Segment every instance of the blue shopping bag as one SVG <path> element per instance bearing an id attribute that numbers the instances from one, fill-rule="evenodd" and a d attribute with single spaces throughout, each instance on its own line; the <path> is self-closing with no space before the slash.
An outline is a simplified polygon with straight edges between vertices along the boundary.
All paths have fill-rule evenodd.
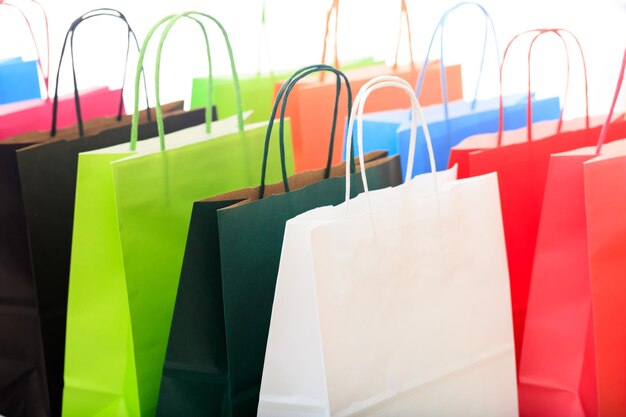
<path id="1" fill-rule="evenodd" d="M 458 106 L 461 110 L 459 115 L 455 114 L 455 106 L 449 106 L 449 118 L 428 124 L 432 140 L 436 167 L 438 171 L 447 169 L 451 147 L 455 146 L 468 137 L 478 134 L 497 132 L 499 127 L 499 97 L 489 100 L 477 102 L 474 111 L 463 113 L 463 107 L 470 107 L 468 102 L 458 103 L 466 106 Z M 515 97 L 504 97 L 504 130 L 512 130 L 527 126 L 527 97 L 526 94 Z M 561 113 L 559 97 L 531 101 L 534 109 L 532 113 L 533 122 L 558 119 Z M 401 156 L 402 172 L 405 176 L 409 150 L 410 122 L 405 121 L 398 127 L 395 146 Z M 412 176 L 431 171 L 425 139 L 421 133 L 417 139 Z"/>
<path id="2" fill-rule="evenodd" d="M 25 61 L 20 58 L 9 58 L 11 59 L 0 60 L 0 104 L 4 104 L 33 99 L 37 99 L 41 97 L 40 79 L 36 60 L 29 61 Z"/>

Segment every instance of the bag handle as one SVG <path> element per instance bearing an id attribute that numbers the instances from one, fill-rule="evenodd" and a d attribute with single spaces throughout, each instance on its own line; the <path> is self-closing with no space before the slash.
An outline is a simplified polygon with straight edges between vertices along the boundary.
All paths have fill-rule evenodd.
<path id="1" fill-rule="evenodd" d="M 158 47 L 156 61 L 155 79 L 156 105 L 156 117 L 159 135 L 160 147 L 161 151 L 165 151 L 165 137 L 162 110 L 160 100 L 160 67 L 162 51 L 165 41 L 172 27 L 182 18 L 190 18 L 200 24 L 204 37 L 206 45 L 209 64 L 210 81 L 212 77 L 211 68 L 211 59 L 207 33 L 205 27 L 196 17 L 204 17 L 216 24 L 222 33 L 229 55 L 236 101 L 238 129 L 240 133 L 244 132 L 243 114 L 239 80 L 236 69 L 232 48 L 226 31 L 222 24 L 214 17 L 204 13 L 193 11 L 188 11 L 177 15 L 170 15 L 160 20 L 149 32 L 145 40 L 141 50 L 136 77 L 135 92 L 135 97 L 138 97 L 139 71 L 140 65 L 142 64 L 149 42 L 157 29 L 163 24 L 168 22 L 161 36 Z M 138 137 L 138 108 L 136 104 L 132 125 L 130 147 L 131 151 L 135 151 Z M 211 129 L 212 103 L 210 93 L 208 97 L 209 106 L 205 109 L 206 113 L 206 130 L 209 134 Z"/>
<path id="2" fill-rule="evenodd" d="M 266 2 L 265 0 L 262 2 L 261 23 L 260 21 L 259 36 L 258 56 L 257 65 L 257 76 L 261 75 L 262 52 L 264 46 L 265 47 L 268 61 L 269 65 L 269 72 L 273 77 L 274 73 L 272 63 L 270 43 L 267 31 L 266 16 Z"/>
<path id="3" fill-rule="evenodd" d="M 80 98 L 75 67 L 74 46 L 74 37 L 76 29 L 84 22 L 92 18 L 99 17 L 110 17 L 121 20 L 127 26 L 128 38 L 124 68 L 124 75 L 127 71 L 131 37 L 134 39 L 137 50 L 139 50 L 139 44 L 136 36 L 124 14 L 117 10 L 109 8 L 98 8 L 90 11 L 82 15 L 71 24 L 66 34 L 62 48 L 56 76 L 55 89 L 55 93 L 53 101 L 52 124 L 50 135 L 54 137 L 57 131 L 58 102 L 59 98 L 58 91 L 62 65 L 68 40 L 70 40 L 70 56 L 72 73 L 74 90 L 74 97 L 79 134 L 80 138 L 84 137 L 84 125 L 80 102 Z M 120 98 L 116 120 L 121 121 L 123 110 L 123 93 L 126 82 L 126 77 L 124 76 L 120 93 Z M 145 75 L 145 73 L 143 79 L 147 108 L 148 120 L 151 120 Z"/>
<path id="4" fill-rule="evenodd" d="M 155 24 L 149 31 L 140 51 L 135 79 L 134 102 L 135 103 L 131 125 L 131 131 L 130 150 L 135 151 L 138 138 L 139 114 L 138 101 L 139 97 L 140 69 L 142 66 L 149 43 L 157 29 L 166 22 L 170 21 L 178 15 L 171 14 L 165 17 Z M 202 30 L 204 38 L 207 55 L 209 76 L 207 100 L 205 108 L 205 118 L 206 130 L 209 134 L 211 130 L 212 114 L 212 92 L 213 84 L 212 63 L 207 31 L 203 23 L 194 17 L 186 16 L 188 18 L 196 22 Z M 160 58 L 160 49 L 157 58 L 157 64 L 155 74 L 155 92 L 156 104 L 155 108 L 156 112 L 157 127 L 159 132 L 160 146 L 161 151 L 165 150 L 163 120 L 160 96 Z M 159 127 L 159 121 L 161 122 Z"/>
<path id="5" fill-rule="evenodd" d="M 334 50 L 333 61 L 333 66 L 338 69 L 340 69 L 340 65 L 338 55 L 338 45 L 337 41 L 338 35 L 339 7 L 339 0 L 334 0 L 326 15 L 326 21 L 321 62 L 325 64 L 327 56 L 327 45 L 330 32 L 330 21 L 334 11 L 335 18 L 333 34 L 334 35 L 333 46 Z M 413 57 L 413 49 L 410 24 L 406 0 L 401 0 L 401 7 L 399 33 L 393 68 L 397 70 L 398 64 L 398 58 L 400 46 L 400 39 L 402 31 L 402 24 L 403 17 L 407 25 L 408 47 L 410 52 L 411 64 L 411 68 L 415 70 L 415 63 Z M 320 72 L 320 81 L 325 80 L 325 72 Z"/>
<path id="6" fill-rule="evenodd" d="M 625 50 L 618 79 L 610 109 L 607 116 L 606 120 L 601 130 L 596 147 L 596 155 L 600 155 L 603 146 L 605 142 L 614 112 L 619 95 L 621 90 L 626 69 L 626 50 Z"/>
<path id="7" fill-rule="evenodd" d="M 306 66 L 295 72 L 282 86 L 277 95 L 272 111 L 268 125 L 265 141 L 264 153 L 262 166 L 261 185 L 259 191 L 259 199 L 262 199 L 264 195 L 269 148 L 271 137 L 271 133 L 279 104 L 282 102 L 279 124 L 279 137 L 283 184 L 286 193 L 290 191 L 288 181 L 285 161 L 284 138 L 284 124 L 287 102 L 290 94 L 292 90 L 299 81 L 311 74 L 322 71 L 327 71 L 335 73 L 337 78 L 336 91 L 335 97 L 328 156 L 326 167 L 324 173 L 324 179 L 329 179 L 332 162 L 335 134 L 337 122 L 339 101 L 341 90 L 341 79 L 343 79 L 347 87 L 348 99 L 348 114 L 350 114 L 352 107 L 352 90 L 347 76 L 342 72 L 331 66 L 323 64 Z M 354 173 L 354 163 L 353 154 L 351 154 L 351 168 Z"/>
<path id="8" fill-rule="evenodd" d="M 422 90 L 426 69 L 433 44 L 438 33 L 439 33 L 440 51 L 440 73 L 442 94 L 445 118 L 449 120 L 449 113 L 447 91 L 447 81 L 444 62 L 444 36 L 445 24 L 450 14 L 460 8 L 475 7 L 481 11 L 484 17 L 485 25 L 482 53 L 478 77 L 471 106 L 471 111 L 475 110 L 479 88 L 482 78 L 486 53 L 489 28 L 490 28 L 493 36 L 496 51 L 498 70 L 500 67 L 499 50 L 495 28 L 491 15 L 487 11 L 483 6 L 475 2 L 462 2 L 447 10 L 440 19 L 432 35 L 427 51 L 423 66 L 419 76 L 416 88 L 416 94 L 418 98 Z"/>
<path id="9" fill-rule="evenodd" d="M 336 68 L 340 68 L 338 56 L 338 49 L 337 36 L 338 30 L 339 10 L 338 5 L 340 0 L 334 0 L 330 8 L 326 14 L 326 19 L 325 30 L 322 53 L 321 62 L 325 64 L 326 60 L 328 39 L 330 31 L 330 20 L 334 11 L 335 15 L 335 24 L 333 34 L 334 32 L 334 44 L 333 46 L 334 50 L 333 63 L 332 65 Z M 323 71 L 320 75 L 320 79 L 323 79 Z"/>
<path id="10" fill-rule="evenodd" d="M 396 76 L 380 76 L 374 78 L 365 84 L 360 90 L 356 97 L 352 110 L 347 132 L 348 138 L 352 135 L 355 119 L 358 124 L 357 139 L 357 145 L 359 148 L 359 160 L 361 175 L 365 193 L 369 192 L 365 170 L 365 165 L 363 153 L 363 116 L 365 103 L 370 93 L 381 88 L 392 87 L 401 89 L 408 95 L 411 101 L 411 108 L 412 112 L 410 137 L 409 154 L 413 156 L 409 159 L 405 179 L 405 183 L 410 181 L 413 170 L 415 156 L 418 121 L 420 122 L 424 133 L 436 192 L 438 188 L 436 177 L 436 168 L 432 142 L 427 123 L 416 95 L 411 85 L 405 80 Z M 345 201 L 348 202 L 350 198 L 350 178 L 348 166 L 346 164 L 346 188 Z M 348 153 L 352 153 L 352 141 L 347 141 Z"/>
<path id="11" fill-rule="evenodd" d="M 584 77 L 585 105 L 585 117 L 586 129 L 590 128 L 588 85 L 587 68 L 583 50 L 578 38 L 569 30 L 557 28 L 551 29 L 536 29 L 523 32 L 515 36 L 509 43 L 506 48 L 504 53 L 500 70 L 500 91 L 499 114 L 499 124 L 497 146 L 501 146 L 504 127 L 503 82 L 503 71 L 508 51 L 518 38 L 524 35 L 532 33 L 536 33 L 530 44 L 528 51 L 528 80 L 527 103 L 527 141 L 532 141 L 532 101 L 531 78 L 531 65 L 532 49 L 536 41 L 541 37 L 547 34 L 554 34 L 562 40 L 567 58 L 567 75 L 566 79 L 567 83 L 563 106 L 560 115 L 557 128 L 557 134 L 561 133 L 566 100 L 568 95 L 570 72 L 569 49 L 562 34 L 567 34 L 574 40 L 576 44 L 581 57 Z"/>
<path id="12" fill-rule="evenodd" d="M 18 6 L 14 4 L 6 2 L 5 0 L 0 0 L 0 6 L 7 6 L 15 8 L 22 16 L 28 28 L 36 50 L 37 56 L 37 63 L 38 67 L 41 72 L 44 83 L 47 100 L 49 97 L 49 81 L 50 59 L 50 50 L 49 29 L 48 18 L 44 8 L 37 0 L 29 0 L 39 8 L 42 13 L 44 21 L 46 36 L 46 70 L 44 71 L 41 59 L 41 54 L 39 46 L 35 36 L 33 28 L 30 21 L 22 9 Z"/>
<path id="13" fill-rule="evenodd" d="M 405 0 L 401 0 L 401 11 L 397 43 L 394 61 L 392 68 L 396 71 L 398 67 L 399 53 L 402 35 L 402 23 L 404 19 L 407 28 L 408 48 L 409 52 L 411 69 L 414 71 L 415 69 L 415 63 L 413 55 L 413 45 L 412 41 L 411 28 L 409 16 L 408 7 Z"/>

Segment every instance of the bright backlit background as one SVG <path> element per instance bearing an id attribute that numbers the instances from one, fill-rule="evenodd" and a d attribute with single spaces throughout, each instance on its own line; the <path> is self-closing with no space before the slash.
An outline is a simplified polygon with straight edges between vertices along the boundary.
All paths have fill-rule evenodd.
<path id="1" fill-rule="evenodd" d="M 64 36 L 71 22 L 83 13 L 97 7 L 117 8 L 125 14 L 141 42 L 152 25 L 167 14 L 195 10 L 211 14 L 222 22 L 229 32 L 239 73 L 253 73 L 258 71 L 293 69 L 320 61 L 326 14 L 331 0 L 266 0 L 266 32 L 261 31 L 262 0 L 80 0 L 41 0 L 48 13 L 50 23 L 52 80 L 55 75 Z M 577 35 L 584 50 L 587 63 L 591 111 L 595 114 L 607 112 L 625 46 L 626 10 L 623 0 L 486 0 L 481 2 L 491 14 L 495 25 L 500 56 L 513 36 L 525 30 L 546 27 L 567 28 Z M 400 2 L 395 0 L 341 0 L 338 37 L 340 60 L 348 60 L 368 56 L 391 62 L 394 56 L 400 23 Z M 80 88 L 102 85 L 117 86 L 121 85 L 126 38 L 125 29 L 121 21 L 99 17 L 82 24 L 76 32 L 75 55 Z M 175 28 L 164 49 L 162 72 L 162 101 L 189 98 L 192 77 L 207 74 L 207 62 L 199 29 L 189 21 L 183 21 Z M 477 77 L 485 25 L 482 16 L 475 8 L 465 8 L 453 13 L 445 27 L 445 63 L 462 63 L 466 97 L 470 97 Z M 532 62 L 532 86 L 539 96 L 563 95 L 567 78 L 565 54 L 558 37 L 549 36 L 537 43 Z M 428 43 L 442 13 L 458 2 L 446 0 L 407 0 L 410 14 L 414 56 L 417 62 L 423 61 Z M 15 56 L 34 57 L 35 50 L 27 29 L 20 15 L 9 7 L 0 7 L 0 58 Z M 525 91 L 527 83 L 528 40 L 511 49 L 505 70 L 504 93 Z M 566 118 L 580 116 L 584 108 L 584 86 L 580 60 L 574 44 L 570 42 L 571 72 Z M 493 38 L 490 36 L 480 96 L 488 97 L 498 94 L 497 63 Z M 230 67 L 220 32 L 211 28 L 210 35 L 215 74 L 227 74 Z M 39 42 L 44 42 L 43 22 L 28 0 L 13 0 L 23 5 L 32 20 Z M 150 90 L 154 90 L 155 46 L 149 49 L 145 64 Z M 71 92 L 71 72 L 65 64 L 61 76 L 61 93 Z M 127 79 L 132 86 L 137 54 L 132 52 Z M 401 61 L 408 61 L 406 38 L 402 40 Z M 132 104 L 132 91 L 126 90 L 127 108 Z M 439 45 L 437 41 L 432 56 L 439 58 Z"/>

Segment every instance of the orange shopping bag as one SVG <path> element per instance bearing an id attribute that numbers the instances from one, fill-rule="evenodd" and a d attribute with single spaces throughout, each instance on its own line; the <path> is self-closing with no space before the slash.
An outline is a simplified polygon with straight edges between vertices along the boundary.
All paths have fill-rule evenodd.
<path id="1" fill-rule="evenodd" d="M 336 79 L 327 79 L 321 75 L 299 85 L 294 89 L 286 114 L 291 120 L 293 148 L 296 172 L 322 168 L 326 166 L 330 155 L 326 144 L 319 142 L 318 138 L 331 132 L 323 129 L 332 124 L 332 115 L 327 112 L 319 112 L 315 109 L 323 108 L 336 94 Z M 391 67 L 383 64 L 345 71 L 355 92 L 373 77 L 384 75 L 394 75 L 402 78 L 415 86 L 422 68 L 414 62 L 411 52 L 411 63 L 407 65 L 398 65 L 398 52 L 400 41 L 395 56 L 395 62 Z M 425 105 L 442 103 L 440 72 L 440 65 L 437 60 L 426 67 L 424 85 L 419 96 L 420 104 Z M 368 101 L 367 112 L 381 111 L 407 107 L 406 98 L 399 92 L 391 89 L 373 94 Z M 332 165 L 342 161 L 346 114 L 346 97 L 342 94 L 337 128 L 332 149 Z M 448 101 L 462 99 L 461 65 L 446 67 Z M 334 42 L 334 66 L 339 68 L 339 60 L 337 54 L 337 26 L 339 7 L 339 0 L 334 0 L 327 14 L 322 62 L 326 62 L 327 54 L 326 46 L 330 31 L 331 16 L 335 15 Z M 406 21 L 408 31 L 409 49 L 412 50 L 408 13 L 406 3 L 401 0 L 401 18 Z M 276 93 L 283 83 L 278 83 L 275 88 Z"/>

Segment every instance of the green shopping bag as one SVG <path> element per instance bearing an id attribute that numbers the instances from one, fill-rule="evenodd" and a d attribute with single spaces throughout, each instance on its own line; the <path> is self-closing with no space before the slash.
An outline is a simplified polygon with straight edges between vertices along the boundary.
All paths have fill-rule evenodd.
<path id="1" fill-rule="evenodd" d="M 216 19 L 203 13 L 186 12 L 171 19 L 163 32 L 157 55 L 157 83 L 159 63 L 163 43 L 169 31 L 180 18 L 187 16 L 204 16 L 217 24 L 223 33 L 228 49 L 238 105 L 238 127 L 218 133 L 216 129 L 208 140 L 175 139 L 167 151 L 161 134 L 160 151 L 147 153 L 118 161 L 112 164 L 116 203 L 131 318 L 141 412 L 145 416 L 154 415 L 170 327 L 193 202 L 202 197 L 256 184 L 259 180 L 267 121 L 244 126 L 234 59 L 225 29 Z M 281 175 L 280 159 L 275 151 L 269 156 L 269 170 L 276 181 Z M 287 144 L 285 151 L 288 161 L 285 171 L 293 172 L 292 148 Z"/>
<path id="2" fill-rule="evenodd" d="M 74 220 L 71 253 L 66 333 L 62 414 L 66 416 L 139 416 L 139 409 L 134 355 L 130 333 L 130 320 L 116 218 L 116 210 L 114 204 L 110 161 L 118 159 L 119 155 L 101 155 L 91 158 L 85 163 L 84 158 L 79 158 L 79 147 L 87 150 L 127 142 L 129 133 L 120 128 L 118 133 L 126 136 L 116 138 L 110 135 L 88 138 L 86 143 L 78 141 L 72 145 L 77 159 L 83 159 L 76 172 L 75 210 L 72 215 Z M 194 112 L 187 113 L 174 113 L 160 117 L 161 126 L 169 133 L 193 126 L 205 119 Z M 138 134 L 142 140 L 152 137 L 158 130 L 156 122 L 141 124 Z M 64 182 L 56 178 L 56 182 L 60 185 Z M 125 145 L 124 152 L 131 154 Z M 137 110 L 133 117 L 139 117 Z M 68 162 L 64 156 L 61 162 Z M 228 124 L 234 125 L 233 119 Z M 135 89 L 139 87 L 138 79 Z"/>
<path id="3" fill-rule="evenodd" d="M 250 120 L 251 122 L 264 121 L 269 119 L 276 90 L 276 84 L 289 78 L 295 71 L 288 71 L 261 73 L 260 68 L 256 74 L 247 74 L 239 77 L 239 81 L 244 108 L 253 110 Z M 213 91 L 213 100 L 219 110 L 220 117 L 228 116 L 236 114 L 236 105 L 235 98 L 232 93 L 232 79 L 228 77 L 222 77 L 211 79 L 214 88 L 209 88 L 209 78 L 200 77 L 193 79 L 192 85 L 191 104 L 192 109 L 206 106 L 208 91 Z M 384 64 L 368 57 L 348 62 L 342 65 L 342 69 L 354 69 Z M 266 30 L 265 5 L 263 3 L 260 36 L 264 36 Z"/>
<path id="4" fill-rule="evenodd" d="M 322 70 L 335 72 L 338 82 L 334 119 L 326 168 L 283 178 L 283 182 L 266 187 L 263 176 L 260 187 L 243 189 L 197 202 L 194 205 L 159 396 L 158 416 L 256 416 L 265 351 L 285 225 L 288 219 L 322 205 L 338 204 L 345 200 L 345 180 L 340 177 L 346 171 L 343 164 L 331 168 L 334 132 L 336 126 L 340 75 L 348 82 L 343 73 L 325 64 L 302 69 L 294 74 L 280 90 L 270 118 L 274 118 L 284 92 L 280 123 L 280 143 L 286 145 L 282 134 L 286 102 L 290 91 L 301 77 Z M 368 184 L 375 189 L 399 185 L 402 181 L 399 157 L 387 158 L 385 153 L 366 154 Z M 272 133 L 272 122 L 268 127 L 265 151 L 267 156 Z M 363 186 L 359 174 L 354 174 L 353 187 Z M 348 108 L 352 102 L 348 83 Z"/>
<path id="5" fill-rule="evenodd" d="M 124 355 L 117 358 L 135 370 L 136 384 L 126 379 L 128 390 L 124 392 L 126 401 L 137 401 L 141 416 L 151 416 L 155 414 L 158 391 L 189 222 L 193 201 L 209 194 L 220 193 L 257 183 L 267 122 L 243 125 L 244 116 L 239 103 L 237 117 L 202 126 L 198 126 L 168 135 L 168 148 L 165 147 L 158 93 L 160 61 L 163 44 L 171 28 L 182 17 L 205 17 L 216 23 L 224 35 L 231 62 L 235 91 L 238 96 L 237 75 L 228 37 L 222 25 L 213 17 L 197 12 L 187 12 L 176 16 L 168 16 L 156 24 L 148 34 L 141 51 L 138 67 L 140 69 L 149 42 L 156 30 L 166 22 L 157 53 L 156 81 L 157 91 L 157 121 L 159 125 L 159 137 L 136 143 L 137 119 L 133 119 L 131 146 L 121 145 L 80 155 L 77 203 L 76 223 L 89 223 L 84 234 L 74 237 L 75 245 L 79 247 L 90 240 L 99 240 L 98 244 L 73 256 L 77 273 L 92 280 L 104 269 L 116 268 L 101 278 L 116 286 L 117 297 L 123 292 L 119 287 L 125 285 L 128 321 L 115 324 L 112 320 L 123 320 L 123 314 L 111 316 L 108 311 L 109 304 L 101 306 L 100 315 L 114 326 L 126 326 L 132 332 L 127 344 L 132 346 L 134 365 Z M 88 183 L 102 184 L 97 190 L 102 194 L 97 218 L 83 219 L 85 211 L 77 208 L 87 199 Z M 280 159 L 273 152 L 269 158 L 271 177 L 280 178 Z M 290 145 L 285 150 L 287 157 L 286 171 L 294 172 Z M 89 233 L 89 227 L 97 228 L 98 233 Z M 102 240 L 101 233 L 108 234 L 109 240 Z M 126 415 L 137 415 L 134 408 Z M 104 348 L 109 344 L 99 339 Z M 99 269 L 92 267 L 95 262 Z"/>

